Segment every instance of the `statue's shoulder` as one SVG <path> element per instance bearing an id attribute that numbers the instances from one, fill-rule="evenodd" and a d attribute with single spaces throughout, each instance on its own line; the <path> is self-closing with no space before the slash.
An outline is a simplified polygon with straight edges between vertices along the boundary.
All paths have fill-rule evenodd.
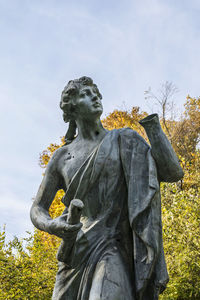
<path id="1" fill-rule="evenodd" d="M 122 140 L 130 141 L 139 143 L 144 145 L 144 146 L 149 148 L 149 146 L 142 136 L 137 132 L 134 130 L 128 127 L 127 128 L 123 128 L 119 129 L 118 128 L 119 134 Z"/>
<path id="2" fill-rule="evenodd" d="M 66 145 L 65 147 L 65 145 L 55 150 L 52 156 L 49 161 L 48 166 L 48 167 L 52 169 L 56 169 L 58 164 L 60 160 L 67 151 L 68 146 Z"/>

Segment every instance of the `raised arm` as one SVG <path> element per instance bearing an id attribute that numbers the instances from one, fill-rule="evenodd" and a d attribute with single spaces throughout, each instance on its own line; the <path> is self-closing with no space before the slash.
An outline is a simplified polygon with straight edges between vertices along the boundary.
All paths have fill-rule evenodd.
<path id="1" fill-rule="evenodd" d="M 177 157 L 168 139 L 164 133 L 160 125 L 158 115 L 156 114 L 152 114 L 145 118 L 139 122 L 144 128 L 146 132 L 150 142 L 152 151 L 152 155 L 156 161 L 158 172 L 160 182 L 161 181 L 171 182 L 175 182 L 181 179 L 184 175 L 182 169 L 180 165 Z"/>

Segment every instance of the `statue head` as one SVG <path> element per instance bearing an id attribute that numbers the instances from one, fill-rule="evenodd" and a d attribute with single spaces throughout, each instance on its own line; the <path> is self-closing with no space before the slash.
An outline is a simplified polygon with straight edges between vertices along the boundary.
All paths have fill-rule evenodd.
<path id="1" fill-rule="evenodd" d="M 94 84 L 92 79 L 88 77 L 85 76 L 78 79 L 72 80 L 69 81 L 62 92 L 61 96 L 60 107 L 63 111 L 63 118 L 65 122 L 68 122 L 76 119 L 77 111 L 78 111 L 77 106 L 78 102 L 77 101 L 81 95 L 81 91 L 85 89 L 87 87 L 91 87 L 93 91 L 99 99 L 102 99 L 102 95 L 100 93 L 96 84 Z"/>
<path id="2" fill-rule="evenodd" d="M 85 95 L 90 98 L 91 101 L 97 101 L 98 99 L 102 100 L 102 96 L 100 93 L 96 84 L 94 84 L 92 79 L 88 77 L 84 76 L 81 78 L 69 81 L 62 92 L 61 96 L 60 107 L 63 112 L 63 118 L 66 123 L 69 122 L 69 127 L 65 137 L 65 140 L 67 144 L 71 142 L 74 138 L 76 133 L 76 123 L 75 121 L 82 112 L 84 118 L 83 109 L 81 112 L 80 105 L 84 103 L 83 99 L 86 98 Z M 97 103 L 90 106 L 90 111 L 86 113 L 86 117 L 91 117 L 87 113 L 92 113 L 92 106 L 94 112 L 99 118 L 102 113 L 102 104 L 100 108 Z M 85 109 L 87 107 L 85 102 Z"/>

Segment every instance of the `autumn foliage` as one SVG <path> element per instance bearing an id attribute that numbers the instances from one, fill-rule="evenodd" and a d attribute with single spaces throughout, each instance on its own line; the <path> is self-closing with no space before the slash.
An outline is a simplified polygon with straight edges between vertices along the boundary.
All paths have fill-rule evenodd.
<path id="1" fill-rule="evenodd" d="M 192 98 L 188 95 L 185 105 L 185 111 L 178 120 L 170 118 L 169 119 L 161 117 L 161 124 L 164 130 L 171 142 L 178 156 L 185 173 L 184 179 L 180 182 L 171 184 L 167 183 L 161 183 L 162 205 L 163 235 L 167 263 L 170 277 L 170 281 L 166 290 L 160 298 L 163 300 L 184 300 L 189 299 L 196 300 L 200 299 L 200 228 L 199 224 L 200 216 L 200 203 L 199 199 L 200 189 L 200 152 L 199 148 L 200 136 L 200 98 Z M 51 296 L 57 268 L 56 256 L 56 250 L 60 242 L 59 239 L 46 233 L 35 230 L 35 234 L 29 234 L 29 238 L 19 240 L 16 238 L 8 243 L 5 242 L 5 232 L 3 229 L 0 236 L 0 299 L 51 299 Z M 131 111 L 124 111 L 116 110 L 109 114 L 102 122 L 105 128 L 111 130 L 115 128 L 129 127 L 136 131 L 148 141 L 143 129 L 137 122 L 148 114 L 140 111 L 139 107 L 133 107 Z M 53 218 L 61 214 L 64 208 L 61 200 L 64 194 L 61 189 L 57 194 L 50 208 L 50 213 Z M 52 144 L 40 155 L 39 162 L 41 167 L 45 168 L 54 151 L 64 143 L 62 139 L 60 145 Z"/>

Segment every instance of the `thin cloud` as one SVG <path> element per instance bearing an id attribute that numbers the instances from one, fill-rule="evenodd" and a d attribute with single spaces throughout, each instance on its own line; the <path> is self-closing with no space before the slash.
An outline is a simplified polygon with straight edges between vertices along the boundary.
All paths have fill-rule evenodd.
<path id="1" fill-rule="evenodd" d="M 1 174 L 0 178 L 2 194 L 0 200 L 0 225 L 6 222 L 10 233 L 22 235 L 27 229 L 32 227 L 29 217 L 30 205 L 40 183 L 42 170 L 38 166 L 39 153 L 43 151 L 52 141 L 59 143 L 60 137 L 66 133 L 66 125 L 63 121 L 59 105 L 61 91 L 68 80 L 84 75 L 91 76 L 98 85 L 103 95 L 104 115 L 121 106 L 125 103 L 128 110 L 133 106 L 139 106 L 144 110 L 148 110 L 144 98 L 144 91 L 150 86 L 156 91 L 165 80 L 173 81 L 180 91 L 176 96 L 176 104 L 181 109 L 188 93 L 192 96 L 199 96 L 199 72 L 200 68 L 199 51 L 200 45 L 199 28 L 200 22 L 198 17 L 200 5 L 198 0 L 189 1 L 156 0 L 134 1 L 129 0 L 119 1 L 89 1 L 66 1 L 40 0 L 32 1 L 0 1 L 0 28 L 1 40 L 0 57 L 1 127 Z"/>

